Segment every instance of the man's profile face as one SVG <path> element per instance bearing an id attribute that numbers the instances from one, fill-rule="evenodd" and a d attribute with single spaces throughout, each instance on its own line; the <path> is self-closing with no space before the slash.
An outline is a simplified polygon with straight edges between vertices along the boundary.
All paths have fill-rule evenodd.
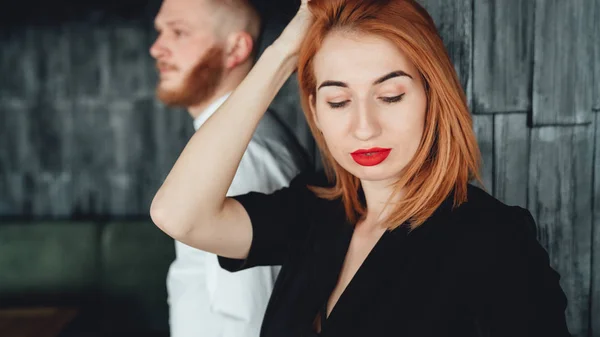
<path id="1" fill-rule="evenodd" d="M 220 83 L 224 68 L 223 51 L 221 44 L 217 39 L 214 28 L 215 24 L 211 17 L 212 5 L 206 0 L 164 0 L 162 5 L 155 19 L 155 26 L 159 34 L 156 40 L 150 49 L 150 53 L 155 60 L 159 74 L 159 82 L 157 86 L 157 95 L 160 100 L 169 105 L 189 107 L 203 102 L 211 97 Z"/>

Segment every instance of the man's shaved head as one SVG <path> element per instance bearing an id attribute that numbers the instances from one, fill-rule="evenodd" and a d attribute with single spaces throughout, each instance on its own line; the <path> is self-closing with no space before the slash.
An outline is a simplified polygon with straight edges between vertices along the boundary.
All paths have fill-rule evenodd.
<path id="1" fill-rule="evenodd" d="M 210 2 L 215 10 L 215 17 L 219 26 L 228 31 L 225 33 L 227 34 L 237 30 L 242 30 L 248 32 L 253 38 L 255 42 L 258 38 L 260 33 L 261 25 L 260 15 L 248 0 L 206 0 Z"/>

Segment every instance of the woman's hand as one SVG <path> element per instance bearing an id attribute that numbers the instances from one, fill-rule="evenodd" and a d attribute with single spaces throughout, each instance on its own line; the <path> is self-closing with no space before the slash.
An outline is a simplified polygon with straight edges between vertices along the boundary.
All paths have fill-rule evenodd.
<path id="1" fill-rule="evenodd" d="M 273 44 L 276 48 L 284 51 L 288 54 L 293 56 L 297 55 L 308 30 L 314 20 L 314 16 L 310 11 L 308 7 L 309 0 L 301 0 L 301 4 L 299 10 L 277 39 Z"/>

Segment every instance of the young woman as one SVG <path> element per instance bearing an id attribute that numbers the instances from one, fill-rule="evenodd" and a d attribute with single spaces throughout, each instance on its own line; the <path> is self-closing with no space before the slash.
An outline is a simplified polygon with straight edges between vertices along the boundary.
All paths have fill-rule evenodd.
<path id="1" fill-rule="evenodd" d="M 279 38 L 263 54 L 252 71 L 216 114 L 192 137 L 154 199 L 150 213 L 156 225 L 178 241 L 219 255 L 221 266 L 232 271 L 263 265 L 283 265 L 264 318 L 261 335 L 265 337 L 294 336 L 493 336 L 570 336 L 564 319 L 567 300 L 559 284 L 559 275 L 550 267 L 547 253 L 535 238 L 535 224 L 528 210 L 505 205 L 468 182 L 478 178 L 479 153 L 463 91 L 430 15 L 413 0 L 304 0 L 298 13 Z M 225 196 L 242 155 L 263 112 L 286 79 L 297 68 L 305 114 L 324 157 L 329 179 L 307 174 L 298 176 L 288 187 L 271 194 L 252 193 L 232 198 Z"/>

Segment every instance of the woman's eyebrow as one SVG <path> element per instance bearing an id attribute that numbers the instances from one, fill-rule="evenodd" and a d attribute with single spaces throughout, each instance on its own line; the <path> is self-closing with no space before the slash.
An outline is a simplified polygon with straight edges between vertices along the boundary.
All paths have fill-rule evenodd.
<path id="1" fill-rule="evenodd" d="M 403 76 L 407 77 L 412 79 L 412 76 L 401 70 L 397 70 L 387 74 L 383 76 L 376 80 L 373 84 L 374 85 L 380 84 L 390 79 Z M 348 85 L 346 83 L 339 81 L 334 81 L 329 80 L 322 82 L 317 89 L 318 90 L 319 90 L 324 87 L 331 86 L 335 86 L 344 88 L 348 88 Z"/>
<path id="2" fill-rule="evenodd" d="M 317 90 L 321 89 L 322 87 L 331 86 L 336 86 L 346 88 L 348 88 L 348 86 L 346 83 L 339 81 L 332 81 L 328 80 L 321 83 Z"/>
<path id="3" fill-rule="evenodd" d="M 397 70 L 390 73 L 381 77 L 374 82 L 373 85 L 381 84 L 382 83 L 390 79 L 403 76 L 407 77 L 411 79 L 412 79 L 412 76 L 401 70 Z"/>

